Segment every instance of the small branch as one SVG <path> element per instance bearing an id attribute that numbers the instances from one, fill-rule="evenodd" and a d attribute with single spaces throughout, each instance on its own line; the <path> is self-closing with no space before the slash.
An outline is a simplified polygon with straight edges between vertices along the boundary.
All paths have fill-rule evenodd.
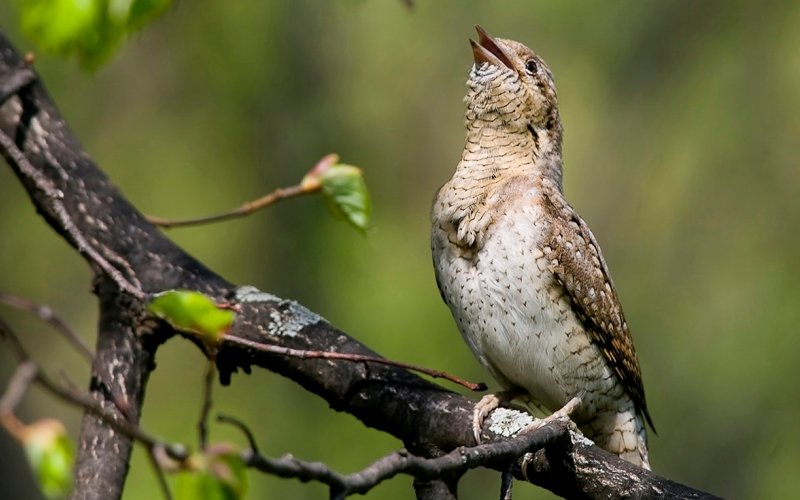
<path id="1" fill-rule="evenodd" d="M 474 468 L 504 462 L 512 462 L 525 454 L 542 448 L 555 441 L 569 429 L 569 422 L 565 419 L 560 419 L 529 433 L 522 433 L 513 439 L 470 447 L 460 447 L 445 455 L 430 459 L 412 455 L 406 450 L 397 451 L 383 457 L 357 473 L 343 475 L 332 470 L 321 462 L 307 462 L 288 455 L 275 459 L 264 456 L 252 451 L 244 458 L 249 466 L 266 473 L 274 474 L 281 477 L 298 479 L 304 482 L 315 481 L 328 485 L 331 489 L 331 498 L 342 498 L 354 494 L 363 494 L 382 482 L 400 474 L 407 474 L 419 479 L 435 479 L 451 474 L 461 473 Z"/>
<path id="2" fill-rule="evenodd" d="M 166 443 L 148 434 L 137 425 L 133 424 L 126 420 L 117 418 L 114 414 L 109 412 L 96 400 L 92 398 L 90 394 L 67 389 L 56 383 L 41 372 L 37 377 L 37 381 L 42 384 L 45 388 L 63 400 L 74 404 L 94 414 L 119 432 L 151 449 L 155 447 L 161 447 L 166 451 L 168 456 L 178 461 L 182 461 L 188 458 L 188 450 L 183 445 Z"/>
<path id="3" fill-rule="evenodd" d="M 13 436 L 18 440 L 22 442 L 25 425 L 17 417 L 14 412 L 19 403 L 27 392 L 31 383 L 36 377 L 38 369 L 34 363 L 30 361 L 26 361 L 18 366 L 14 374 L 8 384 L 7 388 L 0 401 L 0 424 Z"/>
<path id="4" fill-rule="evenodd" d="M 0 292 L 0 302 L 4 303 L 13 307 L 33 313 L 39 318 L 52 326 L 68 341 L 91 363 L 93 359 L 93 354 L 91 350 L 83 341 L 76 332 L 47 305 L 37 303 L 26 298 L 3 292 Z"/>
<path id="5" fill-rule="evenodd" d="M 208 418 L 212 405 L 212 394 L 214 381 L 214 377 L 216 373 L 215 357 L 213 354 L 209 360 L 204 379 L 204 385 L 203 402 L 198 426 L 200 449 L 206 451 L 208 440 Z"/>
<path id="6" fill-rule="evenodd" d="M 172 496 L 163 469 L 160 464 L 156 453 L 153 449 L 149 449 L 147 455 L 160 488 L 166 500 L 172 500 Z"/>
<path id="7" fill-rule="evenodd" d="M 169 229 L 179 227 L 184 227 L 218 222 L 243 217 L 251 214 L 276 202 L 297 196 L 314 192 L 305 188 L 301 185 L 296 185 L 286 188 L 279 188 L 272 192 L 260 198 L 246 203 L 235 209 L 222 213 L 194 218 L 186 219 L 169 219 L 152 216 L 146 216 L 147 220 L 152 224 Z"/>
<path id="8" fill-rule="evenodd" d="M 0 401 L 0 412 L 14 412 L 19 403 L 26 393 L 32 381 L 34 381 L 37 375 L 38 369 L 35 363 L 31 361 L 25 361 L 19 365 L 9 382 L 7 388 Z"/>
<path id="9" fill-rule="evenodd" d="M 432 377 L 445 379 L 476 392 L 485 391 L 487 388 L 485 383 L 474 383 L 443 371 L 431 369 L 410 364 L 390 360 L 377 356 L 359 354 L 295 349 L 251 341 L 240 337 L 225 335 L 222 341 L 248 347 L 263 352 L 305 359 L 331 359 L 355 362 L 365 362 L 381 364 L 418 372 Z"/>
<path id="10" fill-rule="evenodd" d="M 500 500 L 512 500 L 513 480 L 513 471 L 510 466 L 509 468 L 503 471 L 501 475 L 501 479 Z"/>
<path id="11" fill-rule="evenodd" d="M 9 347 L 15 357 L 22 363 L 29 361 L 30 357 L 25 350 L 19 339 L 13 332 L 11 326 L 0 317 L 0 336 L 9 343 Z"/>
<path id="12" fill-rule="evenodd" d="M 81 355 L 91 364 L 94 357 L 92 351 L 82 340 L 74 330 L 47 305 L 37 303 L 29 299 L 19 296 L 3 292 L 0 292 L 0 302 L 1 302 L 24 311 L 32 313 L 55 328 L 57 332 L 64 336 L 71 345 L 76 348 Z M 110 397 L 112 401 L 122 414 L 129 418 L 131 411 L 130 407 L 122 396 L 119 391 L 112 388 L 112 384 L 108 384 Z M 68 379 L 67 375 L 63 374 L 64 378 L 74 391 L 76 387 Z"/>
<path id="13" fill-rule="evenodd" d="M 259 453 L 258 446 L 254 436 L 252 432 L 246 424 L 237 418 L 230 416 L 221 414 L 217 416 L 217 422 L 226 423 L 235 426 L 244 433 L 247 439 L 249 447 L 252 453 L 257 454 Z"/>
<path id="14" fill-rule="evenodd" d="M 235 209 L 222 213 L 196 218 L 176 220 L 150 216 L 146 217 L 147 221 L 154 225 L 168 228 L 183 227 L 218 222 L 247 216 L 258 210 L 262 209 L 279 201 L 306 194 L 317 192 L 321 189 L 321 184 L 314 180 L 314 174 L 321 172 L 337 162 L 340 158 L 335 154 L 329 154 L 322 158 L 309 172 L 300 184 L 286 188 L 279 188 L 272 192 L 255 200 L 246 203 Z"/>
<path id="15" fill-rule="evenodd" d="M 150 450 L 157 448 L 163 448 L 168 456 L 175 460 L 184 461 L 188 456 L 188 450 L 182 445 L 167 443 L 149 435 L 138 426 L 116 416 L 105 409 L 100 402 L 92 398 L 90 394 L 81 392 L 74 389 L 65 387 L 55 382 L 48 376 L 37 368 L 34 375 L 34 380 L 60 399 L 78 406 L 95 415 L 119 432 L 144 445 Z M 14 332 L 7 323 L 0 319 L 0 336 L 10 342 L 11 349 L 22 365 L 31 364 L 36 366 Z"/>

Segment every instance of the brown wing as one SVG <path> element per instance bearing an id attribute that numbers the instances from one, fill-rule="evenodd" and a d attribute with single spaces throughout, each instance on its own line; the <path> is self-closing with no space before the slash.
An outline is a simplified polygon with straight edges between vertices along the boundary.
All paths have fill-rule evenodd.
<path id="1" fill-rule="evenodd" d="M 637 409 L 654 429 L 646 404 L 640 369 L 630 333 L 620 303 L 598 244 L 587 225 L 566 201 L 557 188 L 546 184 L 543 188 L 543 208 L 551 213 L 554 222 L 550 239 L 551 243 L 545 250 L 545 256 L 549 258 L 551 270 L 563 285 L 576 309 L 579 318 L 634 401 Z"/>

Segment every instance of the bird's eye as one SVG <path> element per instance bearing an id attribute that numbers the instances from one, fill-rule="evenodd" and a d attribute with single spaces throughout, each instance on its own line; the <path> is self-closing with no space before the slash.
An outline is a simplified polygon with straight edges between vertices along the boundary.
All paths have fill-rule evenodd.
<path id="1" fill-rule="evenodd" d="M 527 72 L 532 75 L 536 73 L 537 71 L 537 64 L 535 60 L 533 59 L 528 59 L 530 60 L 526 61 L 525 66 Z"/>

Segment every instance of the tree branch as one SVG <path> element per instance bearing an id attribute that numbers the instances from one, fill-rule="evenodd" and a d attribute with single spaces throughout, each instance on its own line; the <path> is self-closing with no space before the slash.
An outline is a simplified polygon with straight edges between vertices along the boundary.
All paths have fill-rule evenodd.
<path id="1" fill-rule="evenodd" d="M 116 189 L 82 149 L 37 79 L 0 106 L 0 135 L 13 140 L 0 141 L 1 152 L 26 189 L 34 205 L 52 227 L 85 257 L 96 273 L 95 291 L 99 297 L 101 314 L 91 389 L 96 400 L 110 411 L 120 413 L 108 398 L 109 388 L 123 396 L 131 411 L 121 417 L 136 424 L 156 349 L 171 333 L 144 313 L 144 295 L 177 288 L 195 290 L 242 306 L 230 335 L 253 342 L 303 350 L 332 351 L 372 356 L 376 354 L 301 305 L 246 287 L 237 288 L 216 275 L 161 234 Z M 321 359 L 301 359 L 261 352 L 247 347 L 225 343 L 216 357 L 222 383 L 229 383 L 232 374 L 240 369 L 247 371 L 255 364 L 287 377 L 326 400 L 336 410 L 349 412 L 365 424 L 399 437 L 413 455 L 436 458 L 461 446 L 473 444 L 471 417 L 474 400 L 447 391 L 400 368 L 373 363 L 352 363 Z M 514 477 L 540 484 L 561 495 L 580 497 L 620 497 L 658 492 L 663 496 L 698 498 L 704 494 L 649 473 L 579 440 L 573 443 L 554 443 L 532 456 L 515 461 Z M 75 498 L 116 498 L 121 494 L 128 465 L 130 439 L 117 432 L 103 420 L 87 412 L 80 435 Z M 0 35 L 0 90 L 28 69 L 8 40 Z M 414 481 L 418 496 L 454 494 L 457 478 L 445 478 L 432 481 Z M 484 437 L 506 439 L 491 429 L 493 419 L 487 419 Z"/>
<path id="2" fill-rule="evenodd" d="M 50 324 L 90 363 L 93 359 L 93 355 L 90 348 L 85 344 L 74 330 L 58 315 L 48 306 L 34 302 L 26 298 L 3 292 L 0 292 L 0 302 L 32 313 L 42 320 Z"/>

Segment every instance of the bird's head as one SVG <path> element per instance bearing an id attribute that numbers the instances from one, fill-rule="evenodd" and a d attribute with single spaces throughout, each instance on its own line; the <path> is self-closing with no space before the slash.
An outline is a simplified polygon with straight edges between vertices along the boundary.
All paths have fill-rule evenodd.
<path id="1" fill-rule="evenodd" d="M 493 38 L 480 27 L 476 26 L 479 37 L 478 43 L 470 39 L 475 62 L 470 72 L 467 84 L 469 89 L 465 99 L 467 106 L 467 126 L 472 122 L 495 122 L 499 126 L 514 130 L 535 130 L 537 134 L 543 131 L 560 136 L 561 126 L 558 114 L 557 99 L 552 73 L 542 59 L 526 46 L 513 40 Z"/>

